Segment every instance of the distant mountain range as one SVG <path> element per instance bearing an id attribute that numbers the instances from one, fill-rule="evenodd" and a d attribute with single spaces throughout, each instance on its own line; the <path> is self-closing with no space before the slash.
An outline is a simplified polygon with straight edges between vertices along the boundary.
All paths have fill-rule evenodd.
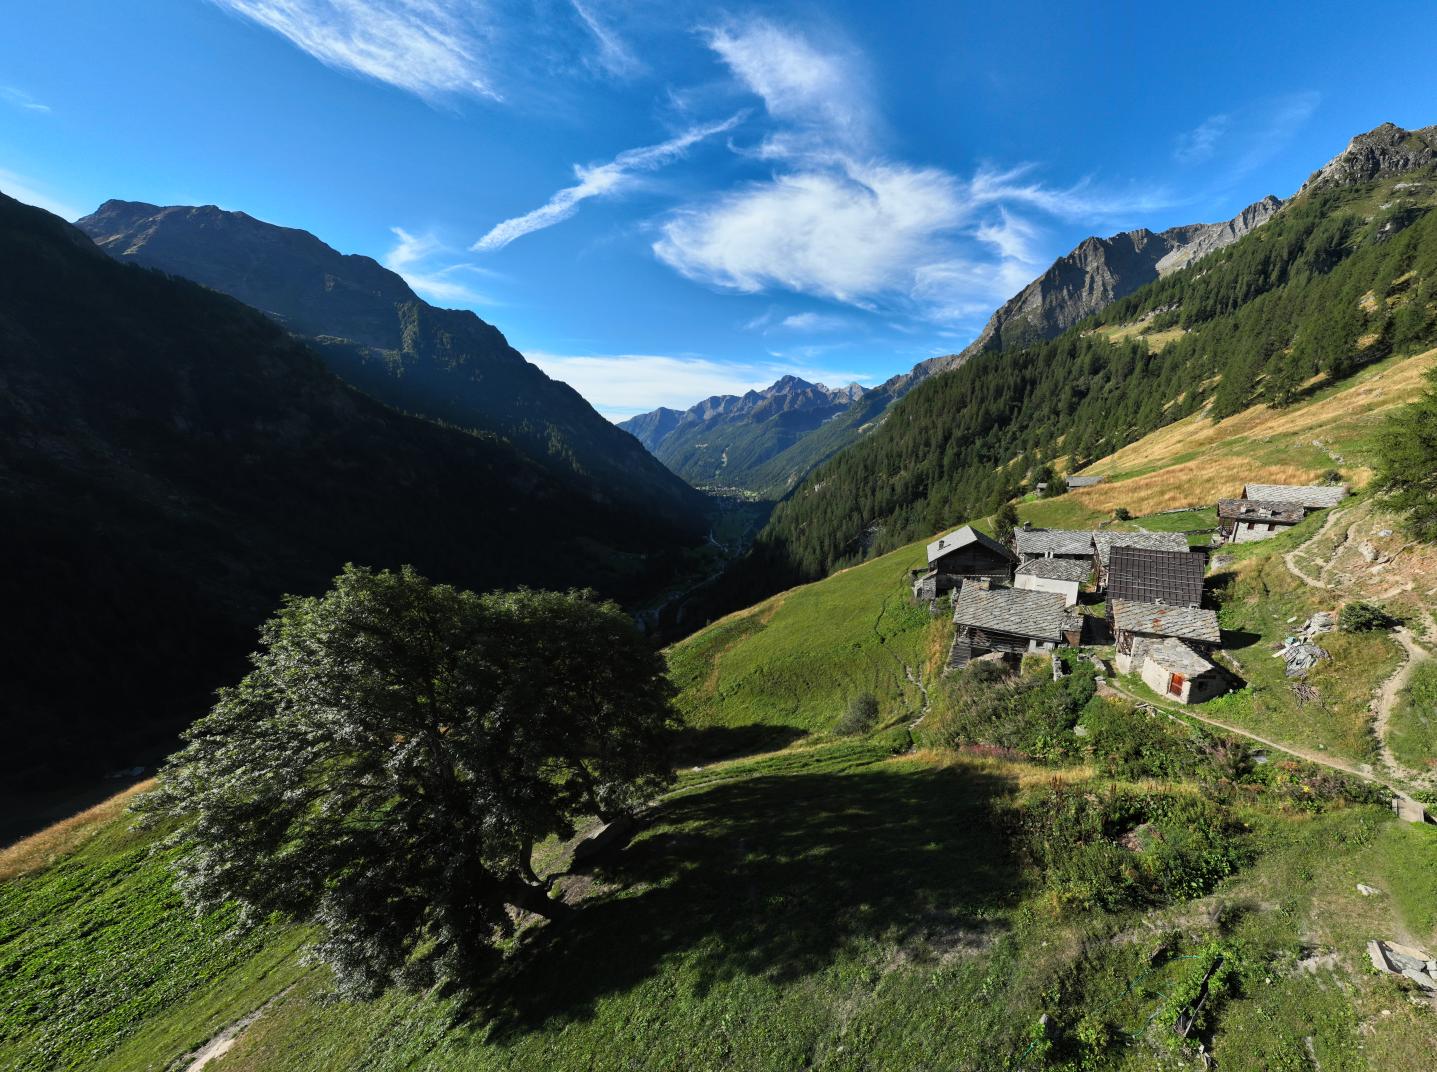
<path id="1" fill-rule="evenodd" d="M 676 543 L 701 541 L 706 501 L 601 416 L 572 387 L 551 379 L 509 345 L 500 331 L 469 311 L 439 309 L 421 300 L 401 277 L 366 256 L 340 254 L 309 232 L 265 223 L 246 214 L 207 206 L 169 206 L 111 200 L 75 224 L 113 257 L 198 282 L 268 314 L 287 329 L 309 341 L 339 377 L 393 407 L 468 429 L 497 434 L 568 481 L 575 495 L 641 513 L 644 526 L 668 525 Z"/>
<path id="2" fill-rule="evenodd" d="M 961 352 L 932 358 L 870 390 L 855 385 L 838 392 L 786 376 L 765 391 L 710 398 L 685 411 L 659 409 L 620 423 L 672 470 L 694 485 L 738 489 L 772 499 L 782 498 L 815 467 L 875 429 L 890 405 L 932 375 L 959 367 L 980 352 L 1009 349 L 1053 337 L 1156 278 L 1181 269 L 1205 255 L 1231 244 L 1269 220 L 1284 202 L 1269 195 L 1223 223 L 1182 225 L 1157 233 L 1144 229 L 1086 239 L 997 310 L 977 338 Z"/>
<path id="3" fill-rule="evenodd" d="M 309 345 L 260 313 L 210 288 L 107 256 L 83 233 L 55 216 L 0 195 L 0 553 L 6 562 L 6 742 L 0 773 L 55 783 L 152 756 L 211 704 L 213 690 L 243 673 L 256 628 L 286 593 L 317 593 L 349 561 L 382 568 L 411 563 L 434 579 L 480 590 L 501 586 L 588 587 L 636 602 L 666 590 L 683 564 L 686 534 L 672 518 L 696 494 L 658 466 L 631 437 L 605 424 L 589 439 L 587 419 L 566 389 L 530 372 L 492 329 L 466 317 L 437 315 L 395 288 L 393 276 L 357 258 L 322 276 L 310 261 L 291 301 L 267 272 L 289 269 L 295 262 L 268 255 L 235 262 L 275 304 L 316 317 L 300 323 L 313 330 L 328 307 L 348 311 L 350 336 L 401 341 L 392 358 L 424 384 L 445 383 L 443 358 L 453 362 L 456 404 L 473 396 L 501 415 L 541 405 L 528 395 L 485 401 L 483 391 L 530 383 L 564 406 L 564 424 L 535 415 L 570 451 L 541 459 L 494 432 L 475 433 L 403 413 L 344 382 L 325 365 L 359 349 Z M 600 496 L 594 483 L 651 472 L 641 510 L 627 487 Z M 613 441 L 620 449 L 578 468 L 578 451 Z M 235 218 L 215 211 L 198 213 L 223 232 Z M 263 240 L 271 231 L 239 221 L 240 231 Z M 364 381 L 376 391 L 390 383 L 387 372 Z M 377 303 L 397 299 L 386 318 Z M 475 340 L 493 343 L 476 355 Z"/>

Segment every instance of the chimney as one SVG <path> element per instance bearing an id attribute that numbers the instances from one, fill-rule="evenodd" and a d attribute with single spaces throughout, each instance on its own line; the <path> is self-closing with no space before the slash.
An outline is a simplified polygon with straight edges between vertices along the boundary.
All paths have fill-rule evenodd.
<path id="1" fill-rule="evenodd" d="M 987 576 L 973 578 L 976 589 L 986 591 L 991 590 L 991 578 Z"/>
<path id="2" fill-rule="evenodd" d="M 1021 527 L 1025 531 L 1029 531 L 1032 529 L 1032 525 L 1031 521 L 1024 520 Z"/>

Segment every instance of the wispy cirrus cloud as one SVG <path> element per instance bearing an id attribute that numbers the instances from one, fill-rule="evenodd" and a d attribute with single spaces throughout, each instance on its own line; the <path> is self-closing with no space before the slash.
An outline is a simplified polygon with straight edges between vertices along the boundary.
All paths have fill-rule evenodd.
<path id="1" fill-rule="evenodd" d="M 828 368 L 796 368 L 788 362 L 719 362 L 705 357 L 639 354 L 567 355 L 528 350 L 525 356 L 551 376 L 571 385 L 609 419 L 616 421 L 659 407 L 686 409 L 699 399 L 724 394 L 742 394 L 749 390 L 762 390 L 787 373 L 834 386 L 856 382 L 873 382 L 867 373 Z"/>
<path id="2" fill-rule="evenodd" d="M 210 0 L 218 6 L 276 32 L 328 66 L 378 80 L 429 99 L 450 95 L 476 95 L 501 99 L 491 76 L 488 49 L 490 30 L 486 3 L 451 0 Z"/>
<path id="3" fill-rule="evenodd" d="M 574 170 L 578 182 L 557 192 L 542 206 L 497 224 L 470 247 L 475 251 L 492 252 L 503 248 L 520 237 L 554 225 L 570 218 L 584 201 L 597 197 L 614 196 L 634 188 L 642 174 L 655 171 L 684 156 L 691 147 L 706 139 L 733 129 L 744 117 L 742 112 L 721 121 L 691 127 L 662 143 L 623 151 L 606 163 L 591 166 L 575 165 Z"/>
<path id="4" fill-rule="evenodd" d="M 391 227 L 397 241 L 382 258 L 382 264 L 403 277 L 416 292 L 431 300 L 469 305 L 492 305 L 496 303 L 472 287 L 470 279 L 475 275 L 483 274 L 483 269 L 470 263 L 454 261 L 451 249 L 434 235 L 415 235 L 399 227 Z"/>
<path id="5" fill-rule="evenodd" d="M 19 110 L 37 113 L 49 113 L 53 110 L 49 105 L 39 102 L 26 92 L 15 87 L 7 86 L 0 86 L 0 101 Z"/>
<path id="6" fill-rule="evenodd" d="M 776 164 L 771 176 L 708 195 L 672 211 L 662 222 L 652 250 L 661 261 L 689 279 L 748 294 L 780 289 L 877 311 L 897 311 L 939 321 L 973 318 L 1021 288 L 1052 256 L 1042 254 L 1042 218 L 1098 224 L 1123 220 L 1168 203 L 1164 190 L 1110 191 L 1088 181 L 1057 188 L 1039 181 L 1032 163 L 1008 168 L 982 167 L 966 179 L 945 169 L 898 160 L 884 151 L 880 122 L 862 53 L 844 44 L 817 45 L 807 33 L 760 17 L 731 22 L 708 32 L 706 42 L 743 90 L 760 98 L 770 125 L 757 149 L 736 148 Z"/>
<path id="7" fill-rule="evenodd" d="M 570 0 L 573 9 L 592 38 L 597 49 L 596 59 L 597 65 L 609 74 L 621 78 L 631 77 L 643 71 L 644 65 L 620 36 L 596 11 L 593 0 Z"/>
<path id="8" fill-rule="evenodd" d="M 1180 134 L 1175 141 L 1173 156 L 1181 164 L 1195 164 L 1207 160 L 1213 155 L 1222 139 L 1229 129 L 1232 121 L 1229 115 L 1220 113 L 1209 117 L 1192 130 Z"/>

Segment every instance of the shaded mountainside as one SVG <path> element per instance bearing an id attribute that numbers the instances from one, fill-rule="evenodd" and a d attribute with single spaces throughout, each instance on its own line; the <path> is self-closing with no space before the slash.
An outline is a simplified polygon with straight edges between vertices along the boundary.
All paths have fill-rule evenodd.
<path id="1" fill-rule="evenodd" d="M 618 426 L 635 435 L 667 467 L 692 484 L 753 491 L 770 498 L 778 498 L 792 485 L 785 481 L 786 454 L 803 439 L 858 406 L 870 393 L 856 383 L 837 390 L 789 375 L 762 391 L 751 390 L 742 395 L 713 396 L 681 412 L 663 408 L 624 421 Z M 818 459 L 800 464 L 795 479 L 807 472 Z M 851 440 L 842 436 L 832 449 L 837 449 Z"/>
<path id="2" fill-rule="evenodd" d="M 770 571 L 782 580 L 815 576 L 938 530 L 965 516 L 982 516 L 1030 485 L 1044 466 L 1072 472 L 1156 428 L 1202 410 L 1219 419 L 1257 400 L 1285 406 L 1319 383 L 1333 382 L 1389 354 L 1417 352 L 1437 338 L 1437 167 L 1392 171 L 1430 155 L 1411 147 L 1425 137 L 1378 128 L 1317 174 L 1378 177 L 1364 182 L 1314 181 L 1263 226 L 1203 259 L 1201 272 L 1169 272 L 1052 340 L 1000 352 L 986 351 L 919 385 L 891 408 L 880 428 L 812 473 L 776 510 L 758 544 L 754 571 Z M 1372 139 L 1402 150 L 1373 157 Z"/>
<path id="3" fill-rule="evenodd" d="M 76 225 L 115 258 L 163 270 L 223 292 L 274 317 L 289 330 L 310 340 L 338 376 L 392 406 L 464 428 L 496 433 L 572 482 L 575 492 L 598 502 L 620 503 L 672 525 L 677 543 L 701 539 L 704 499 L 647 454 L 640 445 L 601 416 L 571 387 L 551 379 L 510 346 L 499 330 L 468 311 L 439 309 L 419 299 L 400 276 L 365 256 L 340 254 L 306 231 L 277 226 L 213 206 L 158 206 L 112 199 Z"/>
<path id="4" fill-rule="evenodd" d="M 411 563 L 434 578 L 477 589 L 525 583 L 549 587 L 592 586 L 618 597 L 647 597 L 669 580 L 671 528 L 575 494 L 573 483 L 495 436 L 467 433 L 396 412 L 336 378 L 314 352 L 266 317 L 227 296 L 181 279 L 115 261 L 61 219 L 0 195 L 0 514 L 0 554 L 12 567 L 5 587 L 7 739 L 4 769 L 53 782 L 143 760 L 209 705 L 212 690 L 240 675 L 257 626 L 287 593 L 320 591 L 347 560 L 380 567 Z"/>

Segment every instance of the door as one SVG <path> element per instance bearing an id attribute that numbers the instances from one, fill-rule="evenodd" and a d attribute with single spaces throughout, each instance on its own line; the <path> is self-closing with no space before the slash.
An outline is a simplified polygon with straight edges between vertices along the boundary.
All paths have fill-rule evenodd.
<path id="1" fill-rule="evenodd" d="M 1169 681 L 1168 692 L 1171 695 L 1181 697 L 1185 681 L 1185 677 L 1181 674 L 1172 674 Z"/>

